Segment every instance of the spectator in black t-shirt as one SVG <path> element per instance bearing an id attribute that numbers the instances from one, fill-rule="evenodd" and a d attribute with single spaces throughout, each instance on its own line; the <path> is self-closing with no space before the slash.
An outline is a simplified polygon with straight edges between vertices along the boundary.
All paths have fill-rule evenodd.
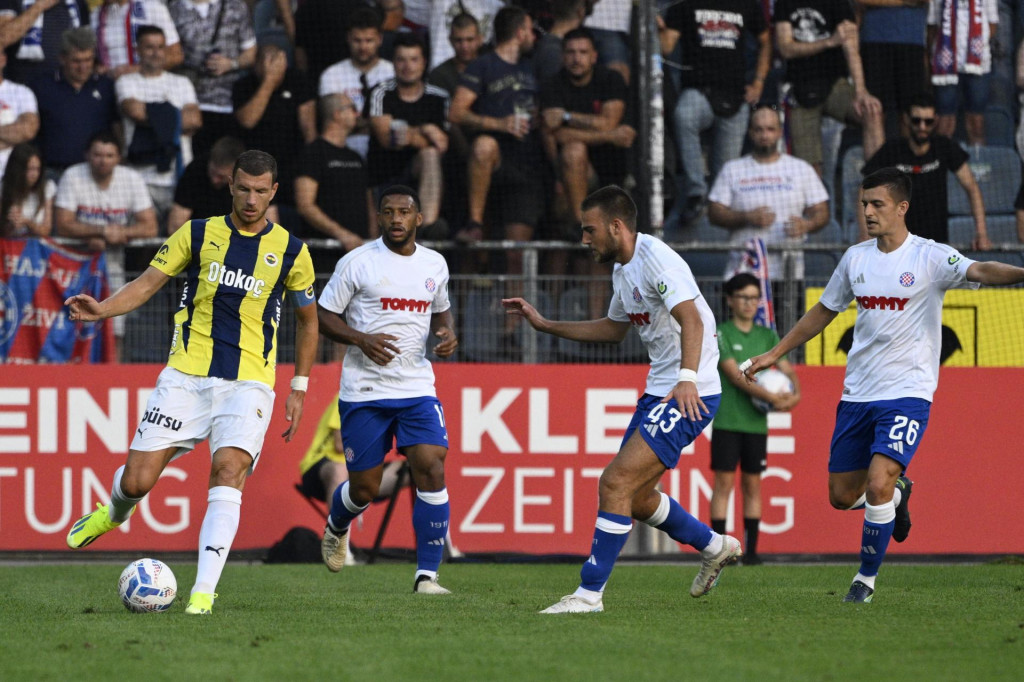
<path id="1" fill-rule="evenodd" d="M 540 95 L 540 103 L 545 149 L 552 163 L 559 171 L 569 207 L 577 224 L 582 218 L 581 205 L 588 192 L 588 185 L 592 177 L 598 186 L 613 184 L 621 185 L 628 170 L 627 150 L 631 147 L 636 134 L 634 129 L 624 121 L 628 91 L 620 73 L 597 64 L 598 55 L 591 31 L 578 27 L 565 35 L 563 49 L 563 66 L 560 72 L 543 84 Z"/>
<path id="2" fill-rule="evenodd" d="M 354 11 L 371 4 L 365 0 L 304 0 L 295 12 L 295 61 L 297 68 L 304 72 L 311 83 L 318 83 L 322 72 L 328 67 L 349 58 L 350 54 L 348 42 L 343 39 L 349 28 L 349 18 Z"/>
<path id="3" fill-rule="evenodd" d="M 904 124 L 910 132 L 909 138 L 888 141 L 864 165 L 862 172 L 865 176 L 884 167 L 895 167 L 910 175 L 912 183 L 912 200 L 906 216 L 907 227 L 913 234 L 940 242 L 948 242 L 948 219 L 947 172 L 954 174 L 968 195 L 975 224 L 975 235 L 971 247 L 975 250 L 986 250 L 992 247 L 988 238 L 983 197 L 967 161 L 969 156 L 957 143 L 944 136 L 935 135 L 936 113 L 934 98 L 928 94 L 920 94 L 912 98 L 904 117 Z M 868 238 L 863 212 L 859 211 L 860 233 L 861 242 Z"/>
<path id="4" fill-rule="evenodd" d="M 228 214 L 233 206 L 228 185 L 235 161 L 247 149 L 240 139 L 229 137 L 224 137 L 217 140 L 211 148 L 208 155 L 198 156 L 187 166 L 176 186 L 172 205 L 167 217 L 167 233 L 172 234 L 191 218 L 201 219 Z M 268 220 L 272 214 L 268 210 Z"/>
<path id="5" fill-rule="evenodd" d="M 234 83 L 232 97 L 235 116 L 242 128 L 242 139 L 250 149 L 259 149 L 272 155 L 277 160 L 279 189 L 274 203 L 290 206 L 294 205 L 293 185 L 297 160 L 302 147 L 316 138 L 316 111 L 315 94 L 304 75 L 297 70 L 287 67 L 287 55 L 277 45 L 267 44 L 259 48 L 254 71 Z"/>
<path id="6" fill-rule="evenodd" d="M 358 114 L 355 106 L 346 94 L 337 93 L 323 96 L 319 102 L 320 116 L 322 123 L 321 135 L 304 148 L 298 167 L 295 190 L 297 208 L 304 221 L 304 230 L 292 232 L 303 239 L 328 237 L 339 241 L 348 252 L 361 245 L 366 238 L 376 238 L 378 230 L 372 196 L 369 189 L 365 162 L 359 154 L 346 146 L 346 138 L 356 125 Z"/>
<path id="7" fill-rule="evenodd" d="M 426 57 L 423 42 L 414 34 L 399 34 L 395 40 L 393 59 L 396 77 L 377 85 L 373 90 L 366 106 L 371 132 L 367 162 L 371 184 L 375 186 L 417 183 L 424 222 L 417 235 L 429 239 L 447 237 L 447 223 L 439 223 L 442 190 L 443 186 L 442 159 L 448 148 L 447 122 L 449 101 L 446 91 L 425 83 Z"/>
<path id="8" fill-rule="evenodd" d="M 539 82 L 543 83 L 558 73 L 563 65 L 563 42 L 567 33 L 582 26 L 586 13 L 586 0 L 552 0 L 551 7 L 553 22 L 549 30 L 537 39 L 532 56 L 536 76 Z"/>
<path id="9" fill-rule="evenodd" d="M 823 157 L 821 123 L 824 114 L 841 121 L 860 124 L 863 129 L 863 147 L 866 159 L 871 157 L 884 141 L 884 121 L 881 104 L 866 88 L 859 48 L 859 37 L 853 9 L 848 0 L 777 0 L 774 12 L 777 48 L 786 62 L 786 74 L 796 105 L 791 109 L 790 120 L 793 155 L 811 164 L 821 176 Z"/>
<path id="10" fill-rule="evenodd" d="M 494 21 L 495 49 L 472 62 L 466 69 L 451 106 L 450 122 L 474 134 L 468 166 L 469 222 L 455 235 L 459 241 L 473 242 L 484 238 L 484 222 L 489 200 L 500 206 L 496 222 L 503 226 L 504 238 L 519 241 L 530 240 L 543 206 L 544 187 L 539 169 L 543 159 L 533 123 L 536 117 L 536 82 L 530 62 L 527 57 L 534 44 L 532 20 L 522 8 L 507 6 L 498 11 Z M 521 253 L 513 250 L 507 253 L 509 270 L 516 273 L 521 265 Z"/>
<path id="11" fill-rule="evenodd" d="M 749 106 L 759 101 L 771 62 L 771 39 L 760 2 L 756 0 L 692 0 L 672 5 L 659 25 L 662 54 L 668 56 L 679 43 L 682 50 L 681 92 L 674 109 L 674 130 L 682 172 L 676 206 L 672 212 L 684 224 L 691 223 L 701 216 L 706 205 L 707 186 L 701 144 L 701 133 L 714 127 L 714 138 L 708 158 L 712 182 L 724 163 L 740 156 L 749 118 Z M 754 37 L 760 43 L 754 80 L 747 85 L 744 34 Z"/>

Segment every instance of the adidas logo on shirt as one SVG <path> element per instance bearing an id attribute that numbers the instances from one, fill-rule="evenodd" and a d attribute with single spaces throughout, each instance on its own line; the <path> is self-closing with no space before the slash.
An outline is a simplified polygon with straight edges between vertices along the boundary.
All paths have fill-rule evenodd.
<path id="1" fill-rule="evenodd" d="M 857 279 L 853 281 L 853 284 L 864 284 L 865 282 L 864 276 L 862 272 L 857 278 Z"/>

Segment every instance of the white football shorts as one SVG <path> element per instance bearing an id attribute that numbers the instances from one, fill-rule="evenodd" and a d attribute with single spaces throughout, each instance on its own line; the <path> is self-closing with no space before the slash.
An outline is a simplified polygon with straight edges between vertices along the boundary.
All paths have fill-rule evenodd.
<path id="1" fill-rule="evenodd" d="M 197 444 L 208 439 L 211 454 L 223 447 L 235 447 L 246 451 L 254 458 L 249 473 L 255 468 L 272 415 L 275 398 L 273 390 L 262 382 L 229 380 L 217 377 L 206 377 L 189 375 L 167 366 L 159 376 L 155 390 L 150 394 L 144 415 L 133 438 L 130 449 L 146 452 L 157 451 L 172 447 L 180 448 L 176 458 L 192 450 Z"/>

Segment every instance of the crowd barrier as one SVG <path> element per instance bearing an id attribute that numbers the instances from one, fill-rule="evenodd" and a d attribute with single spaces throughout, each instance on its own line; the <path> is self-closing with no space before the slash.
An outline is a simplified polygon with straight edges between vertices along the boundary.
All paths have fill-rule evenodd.
<path id="1" fill-rule="evenodd" d="M 446 469 L 454 543 L 466 553 L 584 554 L 590 542 L 597 505 L 597 477 L 616 451 L 647 372 L 643 365 L 532 365 L 449 364 L 437 366 L 437 391 L 443 403 L 450 442 Z M 69 523 L 107 498 L 114 469 L 121 465 L 161 365 L 6 366 L 0 389 L 0 551 L 63 551 Z M 908 542 L 889 548 L 899 554 L 963 554 L 1024 553 L 1024 519 L 1014 507 L 1024 478 L 1024 464 L 1007 449 L 1018 415 L 1015 401 L 1002 399 L 1007 387 L 1024 385 L 1024 369 L 942 368 L 940 386 L 924 441 L 908 473 L 916 482 L 913 503 L 914 530 Z M 827 456 L 836 403 L 842 390 L 843 368 L 800 366 L 803 400 L 793 413 L 771 415 L 768 465 L 763 487 L 764 512 L 760 550 L 766 554 L 854 553 L 864 514 L 833 511 L 827 503 Z M 334 399 L 339 375 L 337 365 L 318 367 L 313 374 L 298 436 L 285 444 L 283 409 L 292 367 L 279 365 L 275 413 L 256 472 L 246 484 L 241 521 L 234 548 L 252 550 L 269 547 L 295 525 L 320 530 L 323 520 L 293 488 L 299 479 L 298 464 L 323 409 Z M 209 453 L 205 445 L 172 463 L 157 487 L 127 524 L 93 546 L 98 550 L 193 551 L 205 508 Z M 684 452 L 678 468 L 664 476 L 662 488 L 707 522 L 712 476 L 708 466 L 710 429 Z M 411 514 L 404 494 L 385 536 L 384 546 L 412 548 Z M 630 554 L 671 553 L 679 549 L 655 533 L 636 533 L 627 550 Z M 385 505 L 373 505 L 353 533 L 354 545 L 371 545 Z M 738 498 L 731 507 L 730 529 L 741 533 L 742 513 Z"/>

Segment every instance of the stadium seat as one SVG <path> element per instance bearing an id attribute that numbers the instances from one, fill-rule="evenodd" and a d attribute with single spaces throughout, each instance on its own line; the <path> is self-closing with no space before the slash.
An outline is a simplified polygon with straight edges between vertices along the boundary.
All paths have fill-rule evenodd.
<path id="1" fill-rule="evenodd" d="M 804 256 L 805 279 L 826 279 L 830 278 L 838 264 L 842 252 L 824 251 L 805 251 Z"/>
<path id="2" fill-rule="evenodd" d="M 1014 215 L 987 215 L 986 224 L 989 240 L 994 244 L 1017 243 L 1016 224 L 1016 219 Z M 949 224 L 949 240 L 951 245 L 965 248 L 970 245 L 974 237 L 975 230 L 973 216 L 957 216 L 951 218 Z"/>
<path id="3" fill-rule="evenodd" d="M 859 190 L 862 179 L 861 170 L 865 163 L 862 147 L 856 146 L 849 149 L 843 157 L 841 175 L 842 192 L 841 221 L 841 230 L 843 234 L 853 236 L 857 234 L 859 229 L 858 224 Z"/>
<path id="4" fill-rule="evenodd" d="M 965 149 L 970 155 L 969 165 L 981 190 L 987 214 L 1014 214 L 1014 201 L 1021 182 L 1021 163 L 1017 153 L 1012 147 L 972 146 Z M 947 175 L 947 188 L 949 200 L 949 212 L 951 216 L 971 216 L 969 199 L 956 177 L 952 174 Z"/>
<path id="5" fill-rule="evenodd" d="M 985 139 L 988 146 L 998 147 L 1014 148 L 1015 129 L 1013 113 L 1005 104 L 992 102 L 987 107 L 985 113 Z M 993 87 L 1006 87 L 1008 92 L 1013 92 L 1014 88 L 1002 79 L 998 83 L 994 77 Z"/>
<path id="6" fill-rule="evenodd" d="M 721 278 L 725 271 L 730 254 L 726 251 L 709 251 L 684 249 L 679 252 L 680 256 L 685 260 L 696 278 L 708 277 Z"/>

